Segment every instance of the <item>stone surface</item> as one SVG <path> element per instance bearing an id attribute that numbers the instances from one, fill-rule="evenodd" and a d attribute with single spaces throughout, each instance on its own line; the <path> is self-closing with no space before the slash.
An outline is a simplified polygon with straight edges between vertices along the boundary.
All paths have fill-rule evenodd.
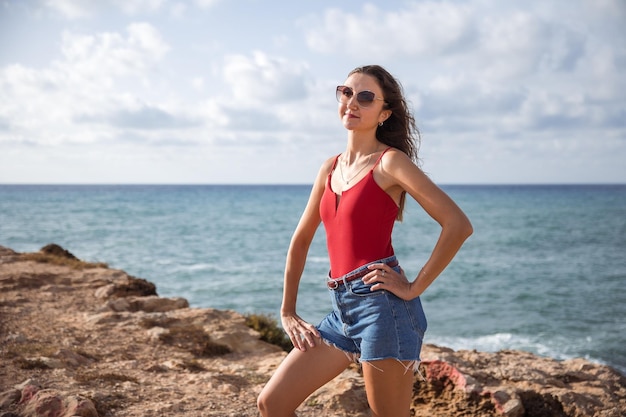
<path id="1" fill-rule="evenodd" d="M 63 248 L 51 245 L 42 253 L 49 258 L 17 253 L 0 245 L 0 416 L 96 417 L 205 416 L 258 416 L 255 397 L 286 353 L 277 347 L 261 341 L 258 333 L 245 325 L 245 317 L 233 311 L 190 308 L 183 298 L 159 298 L 153 284 L 102 264 L 79 265 L 80 261 Z M 579 359 L 559 361 L 517 351 L 486 352 L 458 351 L 426 344 L 422 352 L 421 377 L 416 374 L 412 415 L 433 417 L 480 416 L 534 417 L 545 416 L 583 416 L 616 417 L 626 415 L 626 383 L 624 377 L 611 368 Z M 363 379 L 358 366 L 351 366 L 337 378 L 313 394 L 298 410 L 301 417 L 369 416 Z"/>

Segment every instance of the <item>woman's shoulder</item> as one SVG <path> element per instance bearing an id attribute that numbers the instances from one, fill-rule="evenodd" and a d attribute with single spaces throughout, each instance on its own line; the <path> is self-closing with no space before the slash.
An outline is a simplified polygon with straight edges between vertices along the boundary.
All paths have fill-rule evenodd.
<path id="1" fill-rule="evenodd" d="M 383 151 L 383 155 L 381 156 L 381 160 L 384 164 L 386 162 L 395 166 L 399 164 L 404 164 L 408 163 L 413 164 L 413 162 L 409 156 L 398 148 L 392 147 L 390 146 Z"/>
<path id="2" fill-rule="evenodd" d="M 419 166 L 405 153 L 399 149 L 393 147 L 389 147 L 382 157 L 379 166 L 380 173 L 391 183 L 402 183 L 408 177 L 420 176 L 424 174 Z"/>
<path id="3" fill-rule="evenodd" d="M 335 165 L 338 157 L 341 155 L 339 154 L 332 156 L 328 158 L 323 162 L 321 166 L 320 171 L 326 174 L 330 174 L 330 173 Z"/>
<path id="4" fill-rule="evenodd" d="M 336 161 L 339 155 L 335 155 L 328 158 L 323 162 L 318 172 L 315 183 L 317 186 L 322 188 L 325 186 L 326 180 L 330 174 L 331 174 Z"/>

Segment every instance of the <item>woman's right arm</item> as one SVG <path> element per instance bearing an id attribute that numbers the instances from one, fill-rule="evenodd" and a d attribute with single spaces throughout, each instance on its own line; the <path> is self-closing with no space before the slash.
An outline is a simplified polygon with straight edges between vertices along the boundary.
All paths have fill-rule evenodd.
<path id="1" fill-rule="evenodd" d="M 326 180 L 335 159 L 331 158 L 324 163 L 320 169 L 311 191 L 307 205 L 292 236 L 287 255 L 284 276 L 283 298 L 280 312 L 282 325 L 295 347 L 301 350 L 306 350 L 306 343 L 313 348 L 314 344 L 314 337 L 320 337 L 315 327 L 301 319 L 296 312 L 296 305 L 299 283 L 304 269 L 309 248 L 317 229 L 321 222 L 319 211 L 320 203 L 324 191 Z"/>

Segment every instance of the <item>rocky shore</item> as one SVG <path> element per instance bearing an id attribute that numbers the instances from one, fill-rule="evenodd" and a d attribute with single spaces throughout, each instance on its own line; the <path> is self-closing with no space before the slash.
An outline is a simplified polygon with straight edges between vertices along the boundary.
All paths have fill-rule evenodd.
<path id="1" fill-rule="evenodd" d="M 37 253 L 18 253 L 0 245 L 0 417 L 88 417 L 213 416 L 234 417 L 257 416 L 256 397 L 267 379 L 286 354 L 280 347 L 261 340 L 260 333 L 248 326 L 246 317 L 233 311 L 191 308 L 185 299 L 159 297 L 153 284 L 102 264 L 89 264 L 76 259 L 71 253 L 55 245 L 48 245 Z M 558 361 L 519 351 L 482 352 L 454 350 L 427 344 L 423 349 L 422 378 L 416 375 L 412 415 L 433 417 L 478 416 L 540 417 L 547 416 L 588 416 L 617 417 L 626 415 L 626 379 L 614 369 L 579 359 Z M 363 383 L 358 367 L 353 366 L 309 398 L 300 408 L 299 416 L 369 416 Z"/>

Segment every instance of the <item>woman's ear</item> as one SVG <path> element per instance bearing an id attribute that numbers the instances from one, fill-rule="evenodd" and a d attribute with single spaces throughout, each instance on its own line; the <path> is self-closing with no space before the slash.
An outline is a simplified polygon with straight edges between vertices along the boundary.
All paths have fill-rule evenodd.
<path id="1" fill-rule="evenodd" d="M 385 121 L 391 116 L 392 112 L 391 110 L 382 110 L 379 117 L 379 122 L 381 125 Z"/>

